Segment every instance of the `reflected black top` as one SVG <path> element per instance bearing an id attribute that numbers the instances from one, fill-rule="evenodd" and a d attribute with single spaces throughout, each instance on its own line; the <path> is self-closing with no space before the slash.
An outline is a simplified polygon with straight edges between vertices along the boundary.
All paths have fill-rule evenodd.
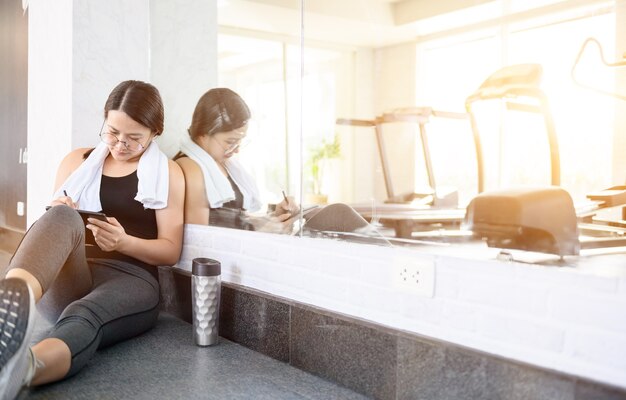
<path id="1" fill-rule="evenodd" d="M 158 235 L 158 229 L 154 209 L 144 209 L 142 202 L 134 200 L 137 192 L 138 179 L 136 171 L 129 175 L 121 177 L 111 177 L 103 175 L 101 180 L 100 197 L 103 212 L 109 217 L 115 217 L 122 226 L 127 234 L 144 239 L 156 239 Z M 156 277 L 158 272 L 155 267 L 134 258 L 118 252 L 104 252 L 97 246 L 86 246 L 87 257 L 115 259 L 129 262 L 145 269 Z"/>
<path id="2" fill-rule="evenodd" d="M 223 206 L 219 208 L 210 208 L 209 219 L 209 225 L 246 230 L 254 230 L 253 225 L 246 221 L 245 209 L 243 207 L 243 194 L 229 175 L 228 180 L 235 194 L 235 199 L 223 204 Z"/>

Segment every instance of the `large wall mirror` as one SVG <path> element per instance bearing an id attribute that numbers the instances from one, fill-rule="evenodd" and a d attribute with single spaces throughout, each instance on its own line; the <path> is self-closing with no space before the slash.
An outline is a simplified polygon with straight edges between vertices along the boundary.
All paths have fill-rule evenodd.
<path id="1" fill-rule="evenodd" d="M 617 49 L 626 47 L 617 15 L 624 15 L 625 1 L 537 1 L 507 0 L 473 1 L 381 0 L 311 1 L 263 0 L 218 0 L 218 85 L 233 89 L 245 99 L 252 112 L 249 129 L 250 144 L 238 152 L 241 160 L 253 173 L 264 203 L 280 203 L 283 191 L 304 206 L 344 203 L 369 223 L 370 228 L 349 236 L 333 225 L 326 236 L 360 240 L 370 237 L 378 244 L 419 244 L 421 240 L 457 240 L 466 205 L 480 191 L 522 185 L 561 185 L 577 200 L 585 198 L 585 194 L 624 182 L 624 170 L 626 126 L 622 103 L 614 97 L 598 95 L 575 84 L 570 73 L 582 44 L 589 37 L 596 37 L 612 60 Z M 590 50 L 581 56 L 577 71 L 578 80 L 612 93 L 624 91 L 624 78 L 602 64 L 598 51 Z M 511 84 L 527 88 L 518 100 L 506 87 Z M 555 172 L 555 150 L 558 164 Z"/>

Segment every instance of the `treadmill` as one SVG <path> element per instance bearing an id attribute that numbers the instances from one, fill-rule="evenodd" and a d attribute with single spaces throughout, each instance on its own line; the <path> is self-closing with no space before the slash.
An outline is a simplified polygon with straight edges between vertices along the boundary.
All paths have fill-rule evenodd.
<path id="1" fill-rule="evenodd" d="M 477 102 L 496 99 L 504 101 L 508 111 L 512 111 L 538 114 L 542 116 L 545 124 L 550 149 L 551 183 L 558 186 L 560 182 L 560 163 L 558 142 L 553 121 L 546 96 L 539 86 L 542 78 L 542 67 L 537 64 L 519 64 L 502 68 L 491 75 L 465 101 L 466 113 L 449 112 L 434 110 L 430 107 L 399 109 L 381 115 L 372 120 L 338 119 L 336 124 L 366 127 L 374 127 L 388 197 L 384 205 L 355 205 L 354 208 L 367 220 L 378 220 L 384 225 L 393 227 L 396 237 L 424 239 L 443 236 L 444 240 L 449 241 L 457 239 L 466 240 L 470 233 L 460 229 L 465 219 L 466 209 L 458 206 L 458 193 L 439 191 L 436 184 L 427 140 L 426 125 L 431 119 L 437 117 L 464 120 L 469 119 L 475 151 L 477 170 L 477 190 L 479 194 L 485 190 L 485 173 L 483 151 L 474 106 Z M 383 125 L 396 122 L 413 122 L 419 125 L 426 171 L 432 191 L 428 193 L 413 193 L 397 195 L 393 189 L 383 137 Z"/>
<path id="2" fill-rule="evenodd" d="M 514 249 L 558 255 L 561 260 L 567 255 L 579 255 L 581 250 L 615 247 L 626 247 L 626 186 L 616 186 L 586 195 L 588 202 L 575 206 L 569 194 L 558 186 L 560 173 L 558 145 L 545 95 L 536 88 L 526 87 L 519 78 L 526 76 L 525 82 L 540 81 L 539 66 L 527 65 L 508 67 L 495 73 L 488 80 L 502 80 L 502 89 L 496 91 L 484 90 L 483 85 L 479 91 L 468 98 L 466 105 L 475 133 L 478 137 L 476 123 L 472 113 L 472 103 L 483 98 L 507 98 L 520 95 L 535 97 L 537 101 L 536 107 L 529 108 L 507 103 L 507 107 L 517 110 L 543 113 L 547 128 L 550 147 L 552 174 L 552 186 L 546 187 L 504 189 L 479 194 L 468 206 L 464 226 L 472 231 L 475 237 L 485 239 L 489 248 Z M 626 100 L 625 96 L 590 87 L 578 81 L 575 75 L 575 69 L 587 45 L 591 43 L 598 45 L 603 63 L 610 67 L 626 67 L 626 60 L 614 63 L 606 63 L 600 43 L 591 37 L 584 42 L 571 71 L 574 82 L 604 95 L 609 95 L 617 99 Z M 477 148 L 480 169 L 482 162 L 479 144 Z M 514 79 L 507 75 L 507 70 L 516 72 Z M 603 215 L 613 211 L 613 216 L 608 218 Z M 485 186 L 483 181 L 479 186 L 482 192 Z"/>
<path id="3" fill-rule="evenodd" d="M 465 100 L 465 107 L 469 117 L 475 142 L 478 171 L 478 192 L 482 193 L 485 189 L 485 176 L 482 146 L 474 107 L 476 103 L 495 99 L 504 102 L 507 111 L 521 112 L 531 114 L 537 114 L 542 117 L 545 125 L 550 155 L 551 177 L 551 185 L 560 186 L 560 159 L 558 141 L 552 116 L 547 98 L 540 86 L 543 70 L 540 64 L 517 64 L 501 68 L 487 78 L 476 91 Z"/>
<path id="4" fill-rule="evenodd" d="M 379 156 L 383 172 L 387 198 L 383 204 L 352 204 L 353 208 L 366 219 L 371 222 L 378 222 L 393 229 L 397 238 L 413 238 L 416 232 L 438 229 L 449 229 L 458 230 L 463 220 L 465 213 L 465 209 L 458 206 L 458 191 L 437 186 L 433 169 L 426 128 L 426 124 L 434 118 L 445 118 L 457 120 L 467 120 L 469 115 L 462 113 L 436 110 L 430 107 L 412 107 L 396 109 L 384 113 L 371 120 L 357 119 L 337 119 L 336 124 L 357 127 L 374 128 Z M 430 189 L 422 193 L 405 193 L 399 194 L 394 191 L 383 132 L 383 127 L 388 123 L 416 123 L 419 127 L 419 135 L 423 152 L 424 165 Z"/>

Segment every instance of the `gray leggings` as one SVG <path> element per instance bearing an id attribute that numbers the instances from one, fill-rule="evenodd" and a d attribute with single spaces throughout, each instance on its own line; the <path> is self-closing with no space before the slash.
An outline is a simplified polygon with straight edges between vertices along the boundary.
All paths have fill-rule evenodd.
<path id="1" fill-rule="evenodd" d="M 158 317 L 159 287 L 158 282 L 148 271 L 127 262 L 109 259 L 86 259 L 84 237 L 85 229 L 81 218 L 77 212 L 66 206 L 56 206 L 47 211 L 29 230 L 11 260 L 8 269 L 21 268 L 31 273 L 41 284 L 44 294 L 37 306 L 41 314 L 48 319 L 56 322 L 48 337 L 60 339 L 68 345 L 72 355 L 71 367 L 66 377 L 76 374 L 89 360 L 96 350 L 141 334 L 154 326 Z"/>

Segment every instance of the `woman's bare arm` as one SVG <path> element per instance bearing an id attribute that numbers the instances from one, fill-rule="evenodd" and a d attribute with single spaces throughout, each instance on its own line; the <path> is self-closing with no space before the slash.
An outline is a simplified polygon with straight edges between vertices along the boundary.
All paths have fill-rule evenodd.
<path id="1" fill-rule="evenodd" d="M 187 157 L 182 157 L 176 161 L 180 166 L 184 174 L 186 184 L 185 187 L 185 216 L 184 221 L 188 224 L 193 224 L 208 225 L 210 208 L 206 192 L 203 174 L 200 168 L 196 162 Z"/>

